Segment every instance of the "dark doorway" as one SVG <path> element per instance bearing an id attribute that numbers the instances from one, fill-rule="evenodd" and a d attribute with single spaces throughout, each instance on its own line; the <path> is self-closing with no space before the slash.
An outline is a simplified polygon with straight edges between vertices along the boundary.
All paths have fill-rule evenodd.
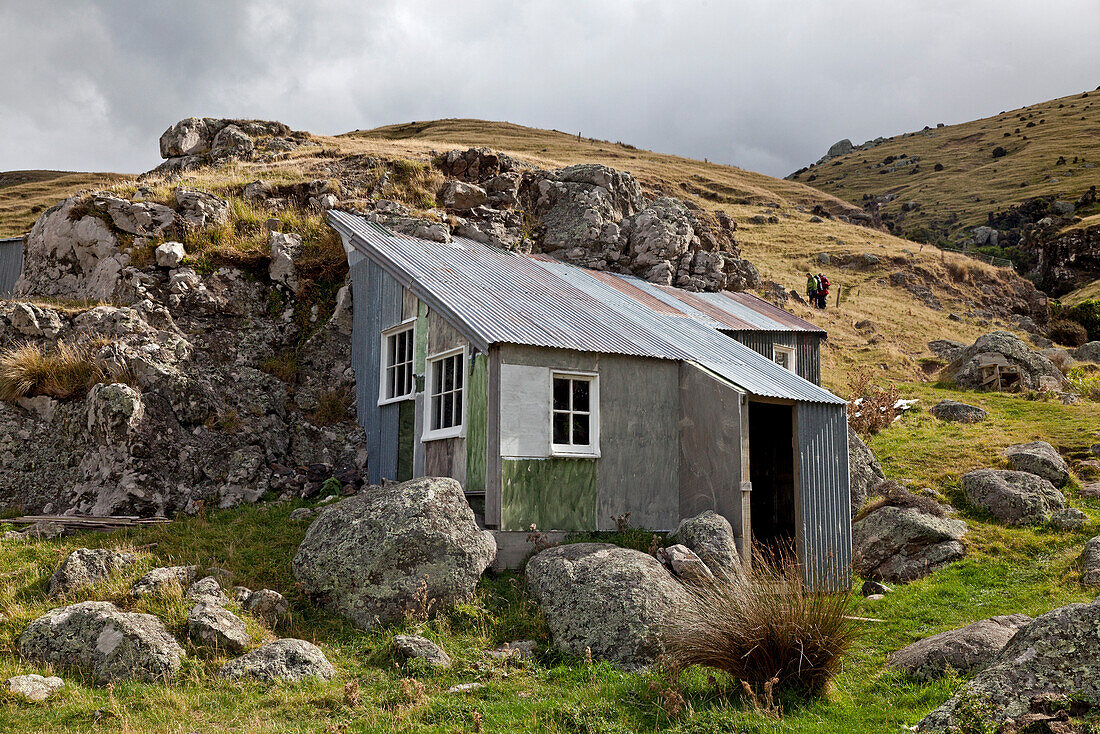
<path id="1" fill-rule="evenodd" d="M 794 438 L 793 406 L 781 404 L 749 402 L 749 429 L 751 497 L 751 528 L 754 542 L 774 548 L 782 546 L 792 549 L 795 538 L 795 513 Z"/>

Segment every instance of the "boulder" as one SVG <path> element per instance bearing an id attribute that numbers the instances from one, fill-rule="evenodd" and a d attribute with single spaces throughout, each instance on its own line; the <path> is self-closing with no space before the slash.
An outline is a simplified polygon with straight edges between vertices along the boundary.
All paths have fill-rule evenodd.
<path id="1" fill-rule="evenodd" d="M 107 578 L 112 574 L 125 568 L 135 561 L 133 554 L 104 549 L 79 548 L 70 553 L 50 578 L 48 592 L 50 596 L 55 597 L 98 582 Z"/>
<path id="2" fill-rule="evenodd" d="M 61 678 L 52 676 L 47 678 L 37 674 L 28 674 L 11 677 L 5 681 L 5 686 L 9 692 L 30 701 L 40 702 L 45 700 L 60 690 L 65 684 Z"/>
<path id="3" fill-rule="evenodd" d="M 1042 695 L 1071 697 L 1095 706 L 1100 705 L 1100 660 L 1096 653 L 1100 646 L 1100 603 L 1071 604 L 1043 614 L 1017 632 L 984 670 L 959 689 L 953 697 L 918 723 L 918 731 L 945 731 L 959 724 L 965 711 L 968 719 L 973 706 L 961 707 L 960 702 L 980 701 L 983 717 L 994 729 L 1000 723 L 1028 712 L 1033 698 Z"/>
<path id="4" fill-rule="evenodd" d="M 962 479 L 963 490 L 970 503 L 988 511 L 998 520 L 1009 525 L 1024 525 L 1046 522 L 1054 512 L 1064 507 L 1064 497 L 1048 480 L 1028 472 L 1007 470 L 984 469 L 967 472 Z"/>
<path id="5" fill-rule="evenodd" d="M 742 564 L 732 527 L 727 519 L 711 510 L 707 510 L 693 517 L 682 520 L 677 527 L 668 537 L 669 541 L 684 546 L 705 563 L 714 576 L 733 578 L 739 577 L 742 572 Z"/>
<path id="6" fill-rule="evenodd" d="M 265 682 L 283 681 L 298 682 L 310 677 L 327 680 L 335 676 L 336 670 L 318 647 L 306 641 L 288 638 L 274 641 L 225 664 L 219 671 L 219 677 L 230 679 L 252 678 Z"/>
<path id="7" fill-rule="evenodd" d="M 179 670 L 184 651 L 159 620 L 153 615 L 123 612 L 110 603 L 90 601 L 51 610 L 30 624 L 18 638 L 19 652 L 24 658 L 60 669 L 87 672 L 98 682 L 105 683 L 120 680 L 135 680 L 145 682 L 163 682 L 175 676 Z"/>
<path id="8" fill-rule="evenodd" d="M 326 508 L 309 528 L 293 560 L 293 572 L 306 591 L 316 597 L 325 607 L 364 628 L 404 618 L 407 612 L 431 613 L 471 596 L 484 570 L 492 563 L 497 550 L 492 532 L 480 530 L 460 485 L 454 479 L 425 477 L 402 483 L 382 486 L 346 499 Z"/>
<path id="9" fill-rule="evenodd" d="M 458 181 L 449 181 L 444 184 L 439 193 L 440 202 L 444 208 L 455 210 L 469 210 L 487 204 L 488 196 L 486 190 L 475 184 Z"/>
<path id="10" fill-rule="evenodd" d="M 1082 583 L 1087 586 L 1100 586 L 1100 536 L 1094 536 L 1086 542 L 1080 555 L 1078 560 L 1082 570 Z"/>
<path id="11" fill-rule="evenodd" d="M 131 588 L 131 595 L 135 598 L 152 595 L 164 595 L 169 589 L 176 588 L 182 590 L 190 585 L 201 569 L 197 566 L 176 566 L 174 567 L 163 567 L 152 569 L 135 582 Z"/>
<path id="12" fill-rule="evenodd" d="M 1019 370 L 1023 390 L 1058 389 L 1065 385 L 1065 378 L 1057 367 L 1048 359 L 1032 349 L 1012 333 L 1000 331 L 982 335 L 970 346 L 961 351 L 944 370 L 944 376 L 963 388 L 976 389 L 982 387 L 982 373 L 980 365 L 985 356 L 1001 357 Z"/>
<path id="13" fill-rule="evenodd" d="M 1013 469 L 1030 473 L 1044 478 L 1057 488 L 1063 487 L 1069 481 L 1069 473 L 1067 464 L 1052 445 L 1044 441 L 1035 441 L 1030 443 L 1008 446 L 1003 453 L 1008 459 Z"/>
<path id="14" fill-rule="evenodd" d="M 1084 526 L 1088 519 L 1087 515 L 1081 510 L 1074 508 L 1064 508 L 1053 513 L 1050 518 L 1049 523 L 1052 528 L 1063 531 L 1072 532 L 1080 531 Z"/>
<path id="15" fill-rule="evenodd" d="M 196 603 L 208 602 L 216 605 L 221 606 L 227 603 L 227 599 L 223 593 L 220 584 L 214 576 L 207 576 L 189 585 L 185 598 L 189 601 Z"/>
<path id="16" fill-rule="evenodd" d="M 106 212 L 115 228 L 128 234 L 144 237 L 159 237 L 176 221 L 176 213 L 169 207 L 153 202 L 136 202 L 106 194 L 96 194 L 92 200 L 92 206 Z"/>
<path id="17" fill-rule="evenodd" d="M 155 257 L 157 266 L 170 269 L 175 269 L 181 265 L 187 254 L 182 243 L 173 241 L 162 243 L 155 249 Z"/>
<path id="18" fill-rule="evenodd" d="M 988 618 L 972 623 L 962 628 L 939 633 L 913 643 L 888 656 L 887 669 L 904 672 L 923 681 L 929 681 L 945 676 L 947 667 L 966 677 L 989 664 L 996 655 L 1020 628 L 1032 621 L 1030 617 L 1020 614 Z"/>
<path id="19" fill-rule="evenodd" d="M 961 540 L 967 531 L 966 523 L 960 520 L 936 516 L 914 507 L 899 507 L 883 504 L 852 525 L 853 567 L 862 577 L 881 581 L 905 583 L 926 576 L 944 565 L 963 558 L 966 552 Z"/>
<path id="20" fill-rule="evenodd" d="M 188 616 L 188 635 L 196 644 L 232 654 L 241 653 L 251 645 L 252 639 L 243 621 L 231 612 L 210 601 L 203 601 L 193 607 Z"/>
<path id="21" fill-rule="evenodd" d="M 269 275 L 272 281 L 285 285 L 292 290 L 297 290 L 298 282 L 294 263 L 301 253 L 303 245 L 302 236 L 292 233 L 283 233 L 272 231 L 269 235 L 268 242 L 270 254 Z"/>
<path id="22" fill-rule="evenodd" d="M 876 486 L 885 479 L 884 472 L 871 451 L 854 430 L 848 430 L 848 439 L 851 513 L 853 518 L 866 501 L 873 493 Z"/>
<path id="23" fill-rule="evenodd" d="M 831 158 L 845 155 L 852 152 L 854 148 L 852 142 L 848 139 L 842 139 L 833 144 L 828 150 L 826 156 L 827 158 Z"/>
<path id="24" fill-rule="evenodd" d="M 657 549 L 656 558 L 680 580 L 686 583 L 703 583 L 713 580 L 713 574 L 705 563 L 695 553 L 685 546 L 677 544 L 665 548 Z"/>
<path id="25" fill-rule="evenodd" d="M 210 118 L 196 118 L 192 117 L 181 120 L 170 127 L 162 134 L 159 141 L 161 158 L 198 155 L 209 152 L 212 139 L 216 132 L 215 128 L 218 121 Z"/>
<path id="26" fill-rule="evenodd" d="M 967 345 L 957 341 L 946 339 L 939 339 L 928 342 L 928 348 L 938 357 L 948 361 L 952 361 L 966 349 Z"/>
<path id="27" fill-rule="evenodd" d="M 528 588 L 544 614 L 556 649 L 568 654 L 585 655 L 588 649 L 594 658 L 610 661 L 631 668 L 652 664 L 664 652 L 660 632 L 684 597 L 683 588 L 656 559 L 644 553 L 607 544 L 581 543 L 550 548 L 535 555 L 527 564 L 526 573 Z"/>
<path id="28" fill-rule="evenodd" d="M 260 589 L 247 594 L 242 604 L 244 610 L 259 618 L 269 625 L 274 625 L 285 617 L 289 609 L 289 603 L 283 595 L 273 590 L 267 589 Z"/>
<path id="29" fill-rule="evenodd" d="M 434 643 L 423 637 L 415 635 L 398 635 L 393 638 L 393 644 L 395 651 L 407 661 L 418 660 L 432 667 L 444 668 L 450 668 L 452 664 L 451 659 L 444 650 Z"/>
<path id="30" fill-rule="evenodd" d="M 1073 358 L 1079 361 L 1085 361 L 1095 363 L 1100 363 L 1100 341 L 1091 341 L 1073 350 Z"/>
<path id="31" fill-rule="evenodd" d="M 989 413 L 985 409 L 949 399 L 945 399 L 934 406 L 932 412 L 935 417 L 947 422 L 973 423 L 980 422 L 988 419 Z"/>

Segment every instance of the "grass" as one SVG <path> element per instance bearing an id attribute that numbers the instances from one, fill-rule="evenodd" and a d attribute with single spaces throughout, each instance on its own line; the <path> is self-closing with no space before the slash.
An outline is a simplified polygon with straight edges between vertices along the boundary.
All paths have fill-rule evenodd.
<path id="1" fill-rule="evenodd" d="M 40 214 L 59 201 L 82 190 L 104 188 L 128 178 L 122 174 L 106 173 L 86 173 L 32 170 L 0 172 L 0 238 L 22 234 L 28 231 Z"/>
<path id="2" fill-rule="evenodd" d="M 0 350 L 0 400 L 13 401 L 19 398 L 43 395 L 62 400 L 84 395 L 91 386 L 107 377 L 104 371 L 94 363 L 92 346 L 60 342 L 51 350 L 45 351 L 36 344 L 29 343 Z"/>
<path id="3" fill-rule="evenodd" d="M 1000 394 L 965 394 L 921 384 L 900 385 L 902 396 L 920 398 L 920 405 L 871 440 L 888 476 L 933 488 L 957 502 L 970 527 L 967 559 L 894 591 L 881 600 L 852 599 L 850 614 L 882 621 L 861 623 L 861 634 L 823 697 L 812 700 L 787 699 L 780 718 L 745 702 L 735 682 L 717 686 L 705 668 L 689 668 L 677 683 L 661 672 L 627 673 L 608 665 L 560 655 L 547 648 L 547 626 L 515 573 L 485 576 L 472 600 L 425 624 L 406 623 L 371 632 L 359 631 L 308 602 L 288 571 L 307 524 L 288 520 L 298 501 L 204 513 L 166 525 L 50 541 L 0 541 L 0 676 L 49 671 L 20 660 L 13 645 L 25 625 L 55 604 L 44 597 L 48 578 L 67 552 L 82 545 L 133 549 L 140 557 L 136 567 L 108 582 L 77 594 L 75 599 L 110 599 L 125 607 L 157 613 L 181 639 L 186 607 L 175 597 L 130 602 L 125 596 L 129 582 L 154 565 L 197 564 L 225 569 L 224 584 L 277 589 L 291 600 L 291 615 L 273 634 L 303 638 L 320 645 L 340 672 L 334 681 L 296 686 L 225 683 L 214 676 L 223 659 L 190 651 L 180 679 L 165 687 L 133 684 L 99 687 L 66 672 L 67 686 L 57 698 L 35 706 L 0 693 L 0 731 L 185 732 L 195 730 L 250 732 L 444 732 L 481 730 L 524 732 L 644 732 L 877 733 L 912 725 L 954 693 L 957 678 L 924 684 L 884 669 L 886 655 L 917 639 L 1000 613 L 1038 614 L 1094 595 L 1080 586 L 1076 558 L 1085 540 L 1100 531 L 1100 502 L 1080 496 L 1076 483 L 1067 489 L 1069 501 L 1090 516 L 1084 529 L 1075 533 L 998 526 L 961 503 L 957 487 L 961 473 L 973 467 L 1001 465 L 998 450 L 1009 444 L 1043 437 L 1074 457 L 1100 439 L 1100 405 L 1088 402 L 1073 406 Z M 388 645 L 394 633 L 420 632 L 445 648 L 457 663 L 449 672 L 399 667 Z M 938 422 L 927 409 L 945 396 L 980 404 L 992 413 L 985 423 L 966 425 Z M 482 651 L 515 639 L 536 639 L 541 647 L 533 662 L 493 662 Z M 630 530 L 609 540 L 644 549 L 652 543 L 652 533 Z M 452 685 L 480 681 L 485 687 L 463 694 L 446 693 Z"/>

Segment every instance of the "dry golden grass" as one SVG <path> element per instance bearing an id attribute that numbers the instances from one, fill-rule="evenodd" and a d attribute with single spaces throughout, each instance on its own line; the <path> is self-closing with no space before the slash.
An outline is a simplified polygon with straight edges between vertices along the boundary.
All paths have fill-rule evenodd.
<path id="1" fill-rule="evenodd" d="M 73 345 L 60 341 L 52 351 L 43 351 L 37 344 L 27 344 L 13 347 L 0 352 L 0 399 L 10 401 L 25 397 L 43 395 L 58 399 L 66 399 L 82 395 L 94 384 L 105 377 L 103 372 L 93 361 L 91 348 L 86 345 Z"/>
<path id="2" fill-rule="evenodd" d="M 128 177 L 121 174 L 105 173 L 84 173 L 53 171 L 12 171 L 0 173 L 0 237 L 14 236 L 27 232 L 41 213 L 61 200 L 82 190 L 96 188 L 104 188 Z"/>
<path id="3" fill-rule="evenodd" d="M 1064 304 L 1071 306 L 1077 305 L 1086 300 L 1100 300 L 1100 280 L 1099 280 L 1063 296 L 1059 300 Z"/>

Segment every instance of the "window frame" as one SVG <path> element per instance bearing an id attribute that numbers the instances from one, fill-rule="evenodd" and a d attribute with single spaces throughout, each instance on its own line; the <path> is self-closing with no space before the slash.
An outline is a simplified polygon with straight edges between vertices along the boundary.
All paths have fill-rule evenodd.
<path id="1" fill-rule="evenodd" d="M 797 351 L 795 347 L 773 343 L 773 350 L 772 361 L 779 364 L 776 360 L 776 354 L 781 353 L 787 354 L 789 365 L 785 368 L 797 375 Z"/>
<path id="2" fill-rule="evenodd" d="M 550 375 L 548 412 L 549 416 L 548 435 L 549 455 L 554 456 L 578 458 L 600 458 L 600 446 L 599 373 L 591 371 L 563 370 L 550 369 Z M 583 446 L 572 444 L 558 444 L 554 442 L 554 419 L 555 411 L 553 402 L 554 398 L 554 381 L 558 378 L 589 381 L 589 432 L 590 444 Z M 569 414 L 573 414 L 572 409 Z"/>
<path id="3" fill-rule="evenodd" d="M 416 317 L 403 321 L 382 331 L 380 335 L 380 368 L 378 402 L 379 406 L 415 399 L 416 391 L 415 355 L 416 343 Z M 410 332 L 410 359 L 409 363 L 411 379 L 411 389 L 409 393 L 394 397 L 386 397 L 387 391 L 387 376 L 391 367 L 389 363 L 390 357 L 389 341 L 390 337 L 406 331 Z"/>
<path id="4" fill-rule="evenodd" d="M 424 398 L 424 427 L 422 438 L 424 442 L 465 436 L 468 404 L 468 347 L 462 346 L 427 356 Z M 431 429 L 434 376 L 439 364 L 442 360 L 459 356 L 459 369 L 462 376 L 462 383 L 458 390 L 461 395 L 461 414 L 457 425 L 439 429 Z"/>

